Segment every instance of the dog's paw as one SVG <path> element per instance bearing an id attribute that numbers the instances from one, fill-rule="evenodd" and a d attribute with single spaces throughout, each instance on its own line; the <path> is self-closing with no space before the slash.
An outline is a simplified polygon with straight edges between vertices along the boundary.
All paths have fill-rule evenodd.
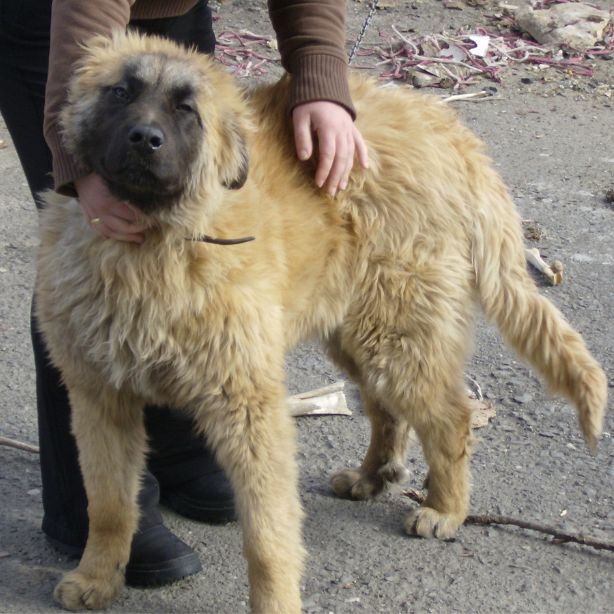
<path id="1" fill-rule="evenodd" d="M 341 471 L 333 475 L 330 481 L 332 489 L 339 497 L 357 500 L 365 500 L 373 498 L 385 489 L 387 485 L 404 481 L 408 476 L 408 470 L 402 465 L 395 462 L 389 462 L 379 468 L 376 474 L 372 476 L 368 476 L 364 474 L 358 469 Z"/>
<path id="2" fill-rule="evenodd" d="M 409 477 L 409 472 L 405 466 L 400 463 L 394 461 L 390 461 L 379 468 L 376 474 L 381 477 L 385 484 L 399 484 L 405 482 Z"/>
<path id="3" fill-rule="evenodd" d="M 361 480 L 361 473 L 356 469 L 347 469 L 347 470 L 336 473 L 331 477 L 330 482 L 331 487 L 336 495 L 344 499 L 366 499 L 369 497 L 360 497 L 354 496 L 352 490 Z"/>
<path id="4" fill-rule="evenodd" d="M 464 520 L 464 515 L 441 513 L 434 509 L 429 507 L 420 507 L 409 514 L 405 520 L 404 525 L 405 531 L 410 535 L 428 538 L 433 537 L 444 540 L 453 538 L 456 534 L 458 529 Z"/>
<path id="5" fill-rule="evenodd" d="M 121 591 L 124 583 L 123 575 L 115 574 L 111 580 L 92 577 L 76 570 L 65 575 L 54 590 L 54 598 L 65 609 L 76 611 L 87 609 L 104 609 L 116 598 Z"/>

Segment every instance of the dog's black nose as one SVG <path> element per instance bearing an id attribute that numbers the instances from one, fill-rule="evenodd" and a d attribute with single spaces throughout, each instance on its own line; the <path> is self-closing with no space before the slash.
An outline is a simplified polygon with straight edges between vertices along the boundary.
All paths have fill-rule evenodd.
<path id="1" fill-rule="evenodd" d="M 163 146 L 165 140 L 163 132 L 158 127 L 151 125 L 136 125 L 128 132 L 128 141 L 130 145 L 137 147 L 143 150 L 152 152 Z"/>

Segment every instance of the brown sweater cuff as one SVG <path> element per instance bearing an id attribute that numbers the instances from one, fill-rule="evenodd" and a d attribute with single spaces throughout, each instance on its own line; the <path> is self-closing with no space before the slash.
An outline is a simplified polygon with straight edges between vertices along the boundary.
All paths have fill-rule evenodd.
<path id="1" fill-rule="evenodd" d="M 131 13 L 131 19 L 140 19 L 165 18 L 183 15 L 193 8 L 196 4 L 198 0 L 136 0 L 132 6 Z"/>
<path id="2" fill-rule="evenodd" d="M 292 62 L 291 70 L 292 82 L 289 105 L 289 110 L 302 103 L 323 100 L 334 102 L 344 107 L 355 120 L 356 112 L 352 102 L 348 84 L 347 65 L 344 61 L 332 55 L 316 54 L 302 54 Z"/>
<path id="3" fill-rule="evenodd" d="M 46 134 L 47 142 L 51 150 L 53 162 L 53 174 L 54 190 L 59 193 L 68 196 L 77 196 L 74 185 L 74 181 L 78 178 L 86 175 L 87 171 L 75 162 L 73 158 L 64 150 L 62 143 L 61 137 L 57 130 L 53 128 Z"/>

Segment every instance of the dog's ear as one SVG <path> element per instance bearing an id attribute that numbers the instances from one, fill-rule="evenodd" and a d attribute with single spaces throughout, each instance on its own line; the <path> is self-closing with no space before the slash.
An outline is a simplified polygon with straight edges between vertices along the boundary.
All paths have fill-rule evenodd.
<path id="1" fill-rule="evenodd" d="M 249 166 L 249 156 L 243 130 L 236 118 L 229 118 L 224 124 L 221 135 L 222 139 L 222 145 L 220 153 L 219 166 L 220 181 L 223 186 L 229 189 L 238 189 L 242 187 L 247 179 Z"/>

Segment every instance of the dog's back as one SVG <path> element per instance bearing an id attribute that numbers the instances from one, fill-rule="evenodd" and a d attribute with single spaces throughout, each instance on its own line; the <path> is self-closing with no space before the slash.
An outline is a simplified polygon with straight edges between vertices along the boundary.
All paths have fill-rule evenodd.
<path id="1" fill-rule="evenodd" d="M 447 297 L 445 322 L 455 323 L 468 317 L 467 304 L 475 301 L 496 324 L 509 344 L 541 373 L 552 391 L 566 395 L 576 405 L 583 433 L 591 446 L 599 435 L 606 401 L 607 382 L 602 370 L 589 353 L 582 340 L 547 299 L 540 295 L 526 268 L 520 218 L 508 192 L 491 163 L 480 140 L 457 120 L 455 113 L 438 99 L 398 88 L 379 88 L 370 80 L 354 78 L 351 91 L 358 113 L 357 123 L 369 147 L 371 167 L 368 172 L 355 171 L 346 192 L 328 203 L 330 219 L 336 221 L 337 245 L 322 235 L 321 244 L 307 233 L 312 250 L 301 242 L 312 224 L 314 211 L 307 203 L 281 199 L 281 215 L 305 215 L 301 221 L 286 226 L 300 231 L 289 240 L 286 249 L 305 253 L 315 260 L 321 252 L 331 283 L 320 285 L 320 292 L 346 296 L 353 287 L 354 303 L 345 305 L 352 317 L 368 309 L 369 300 L 377 302 L 389 283 L 398 289 L 407 285 L 423 287 L 425 314 L 433 309 L 432 297 L 440 294 Z M 283 81 L 273 88 L 255 92 L 255 116 L 260 115 L 261 134 L 270 149 L 270 133 L 279 135 L 279 163 L 294 167 L 284 174 L 313 193 L 309 165 L 301 170 L 293 159 L 291 135 L 283 115 L 286 85 Z M 267 182 L 279 183 L 278 165 L 272 163 Z M 405 309 L 418 309 L 415 292 Z M 341 275 L 334 265 L 350 270 L 352 275 Z M 333 287 L 343 282 L 347 292 L 338 292 Z M 380 316 L 392 320 L 396 317 L 392 311 Z M 457 328 L 466 329 L 466 321 Z"/>

